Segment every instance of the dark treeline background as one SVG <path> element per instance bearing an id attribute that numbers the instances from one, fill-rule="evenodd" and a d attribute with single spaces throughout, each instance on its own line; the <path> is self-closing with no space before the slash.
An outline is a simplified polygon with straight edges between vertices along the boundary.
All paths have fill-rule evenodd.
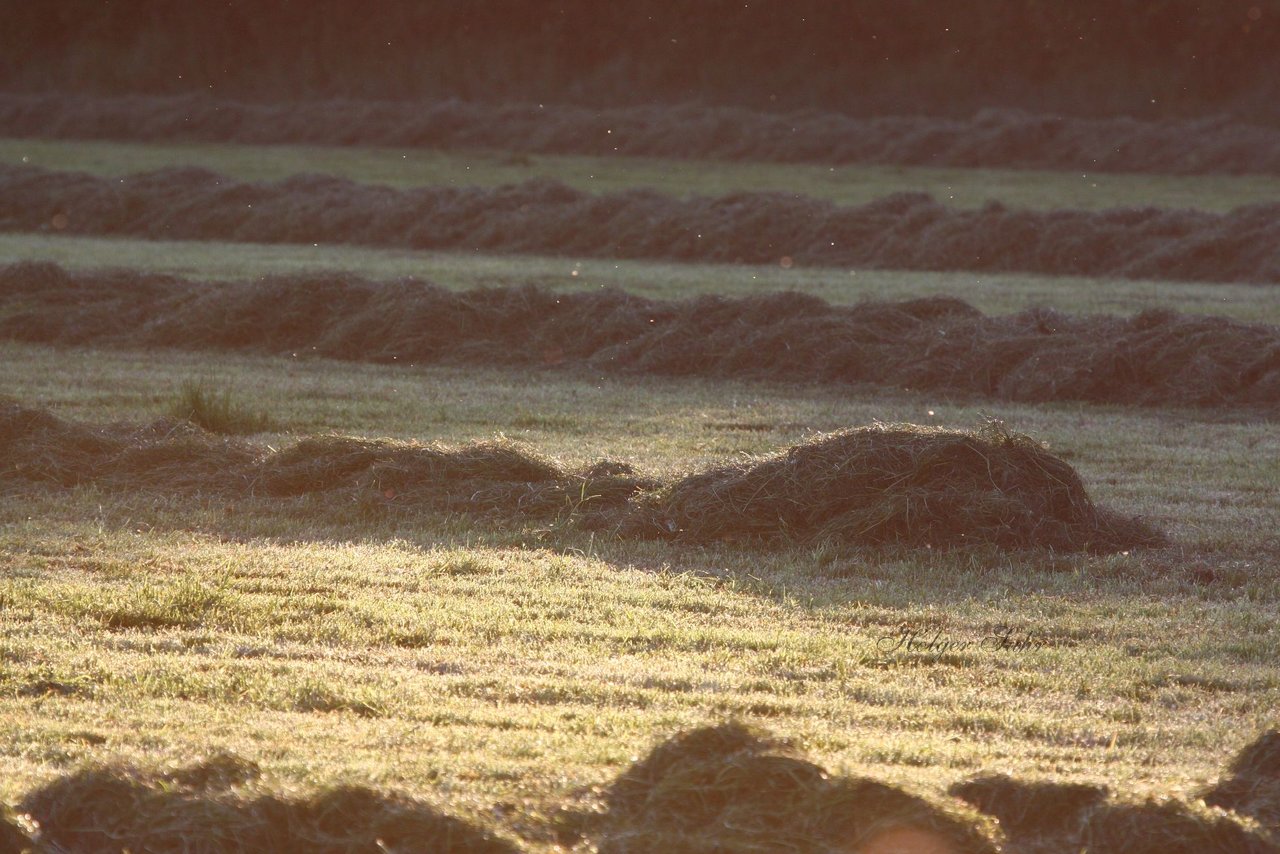
<path id="1" fill-rule="evenodd" d="M 811 109 L 859 114 L 918 113 L 964 115 L 990 105 L 1093 116 L 1122 114 L 1148 118 L 1219 114 L 1270 124 L 1280 120 L 1280 0 L 625 0 L 380 0 L 0 0 L 0 88 L 12 91 L 74 91 L 106 94 L 210 91 L 216 96 L 268 101 L 300 98 L 463 99 L 615 105 L 688 102 L 780 110 Z"/>

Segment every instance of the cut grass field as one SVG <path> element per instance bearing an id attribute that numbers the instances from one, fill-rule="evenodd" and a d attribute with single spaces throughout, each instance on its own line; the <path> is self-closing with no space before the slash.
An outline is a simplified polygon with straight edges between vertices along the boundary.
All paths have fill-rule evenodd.
<path id="1" fill-rule="evenodd" d="M 0 483 L 0 802 L 15 803 L 35 787 L 97 761 L 167 769 L 227 750 L 262 767 L 262 777 L 238 792 L 302 794 L 351 783 L 408 793 L 508 836 L 530 850 L 557 850 L 561 805 L 592 806 L 603 783 L 674 732 L 735 717 L 797 739 L 812 758 L 836 773 L 866 774 L 937 798 L 951 783 L 984 772 L 1107 784 L 1120 793 L 1191 796 L 1217 779 L 1233 754 L 1277 720 L 1280 703 L 1280 440 L 1271 421 L 1203 412 L 1080 405 L 952 404 L 925 395 L 762 383 L 460 367 L 409 367 L 224 353 L 54 348 L 3 342 L 0 395 L 80 422 L 143 421 L 166 416 L 188 382 L 271 419 L 253 440 L 278 449 L 300 436 L 329 433 L 458 443 L 505 434 L 573 468 L 610 458 L 659 479 L 792 446 L 813 434 L 881 421 L 975 428 L 990 416 L 1040 439 L 1077 470 L 1097 503 L 1144 517 L 1171 535 L 1173 546 L 1100 556 L 1004 551 L 868 550 L 830 544 L 759 549 L 728 542 L 703 547 L 622 539 L 554 523 L 485 519 L 332 496 L 246 499 Z M 415 275 L 452 287 L 533 282 L 569 291 L 614 285 L 655 297 L 802 290 L 838 303 L 947 294 L 999 313 L 1043 303 L 1066 311 L 1130 313 L 1152 306 L 1280 323 L 1280 309 L 1269 287 L 1000 275 L 852 271 L 366 250 L 347 247 L 164 242 L 0 233 L 0 262 L 45 258 L 73 268 L 124 267 L 242 281 L 271 273 L 340 269 L 379 279 Z M 905 637 L 974 644 L 964 649 L 893 648 Z M 1033 205 L 1059 207 L 1054 183 L 1041 183 Z M 804 168 L 778 167 L 790 190 L 805 186 Z M 1197 208 L 1222 203 L 1209 183 L 1196 186 Z M 97 146 L 58 154 L 91 169 Z M 1009 629 L 1027 648 L 981 643 Z M 1125 204 L 1155 203 L 1148 195 L 1128 184 Z M 154 166 L 173 165 L 174 149 L 154 148 Z M 887 178 L 879 193 L 911 187 Z"/>
<path id="2" fill-rule="evenodd" d="M 586 192 L 605 193 L 641 187 L 676 196 L 691 194 L 715 196 L 744 191 L 796 194 L 851 205 L 865 204 L 895 192 L 924 191 L 950 207 L 978 207 L 993 199 L 1010 207 L 1041 209 L 1064 208 L 1097 209 L 1138 206 L 1226 211 L 1242 205 L 1280 201 L 1280 176 L 1177 176 L 983 169 L 946 169 L 861 165 L 835 166 L 671 160 L 657 158 L 531 155 L 502 152 L 444 152 L 418 149 L 105 142 L 0 138 L 0 163 L 117 176 L 180 165 L 199 166 L 243 180 L 272 181 L 308 171 L 401 188 L 430 185 L 491 186 L 549 177 Z"/>
<path id="3" fill-rule="evenodd" d="M 1192 314 L 1221 315 L 1245 321 L 1280 324 L 1280 302 L 1269 285 L 1180 282 L 1023 274 L 878 270 L 787 269 L 776 265 L 734 265 L 379 249 L 345 246 L 141 240 L 45 234 L 0 234 L 0 264 L 23 260 L 53 261 L 70 270 L 121 268 L 224 281 L 250 280 L 269 275 L 341 271 L 380 281 L 415 276 L 449 288 L 534 284 L 557 290 L 574 291 L 613 287 L 651 298 L 674 299 L 702 294 L 737 296 L 792 290 L 817 296 L 835 304 L 945 296 L 959 297 L 987 313 L 1005 314 L 1043 305 L 1071 313 L 1132 314 L 1154 306 Z"/>
<path id="4" fill-rule="evenodd" d="M 579 787 L 604 782 L 649 744 L 679 729 L 739 716 L 799 739 L 825 765 L 933 791 L 982 770 L 1105 782 L 1127 792 L 1186 793 L 1215 779 L 1228 755 L 1273 721 L 1280 694 L 1274 663 L 1278 593 L 1275 562 L 1280 448 L 1271 426 L 1082 407 L 941 408 L 914 395 L 868 396 L 758 384 L 646 381 L 485 370 L 404 369 L 301 360 L 64 350 L 4 345 L 7 393 L 78 420 L 137 420 L 162 415 L 171 396 L 192 375 L 233 390 L 249 409 L 268 410 L 284 429 L 461 441 L 505 432 L 574 465 L 609 457 L 662 476 L 875 419 L 972 426 L 987 413 L 1040 437 L 1075 466 L 1098 501 L 1151 517 L 1175 537 L 1176 548 L 1100 558 L 994 553 L 864 552 L 827 547 L 756 551 L 728 545 L 700 548 L 625 542 L 557 528 L 509 526 L 321 500 L 204 501 L 96 490 L 9 489 L 2 516 L 4 690 L 0 692 L 0 743 L 10 766 L 0 796 L 12 802 L 33 786 L 88 760 L 127 759 L 151 768 L 226 749 L 264 766 L 264 788 L 299 790 L 352 781 L 407 791 L 513 833 L 526 832 Z M 1006 626 L 1050 644 L 1036 650 L 882 651 L 903 627 L 952 640 L 980 640 Z"/>

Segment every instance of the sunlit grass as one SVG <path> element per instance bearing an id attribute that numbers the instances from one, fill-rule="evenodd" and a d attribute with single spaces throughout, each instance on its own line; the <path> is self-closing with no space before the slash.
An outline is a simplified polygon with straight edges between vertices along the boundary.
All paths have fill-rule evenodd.
<path id="1" fill-rule="evenodd" d="M 175 418 L 187 420 L 209 432 L 228 434 L 249 434 L 266 432 L 272 428 L 272 420 L 265 409 L 255 410 L 246 407 L 234 394 L 230 388 L 214 386 L 206 380 L 184 380 L 170 399 L 168 411 Z"/>
<path id="2" fill-rule="evenodd" d="M 735 547 L 687 548 L 527 526 L 505 527 L 428 514 L 382 514 L 324 499 L 208 501 L 83 489 L 11 492 L 0 510 L 0 624 L 5 664 L 0 672 L 0 744 L 11 769 L 0 795 L 7 798 L 86 759 L 120 758 L 152 764 L 226 748 L 264 765 L 272 785 L 310 787 L 355 779 L 420 793 L 473 814 L 497 802 L 546 803 L 606 778 L 646 745 L 680 728 L 738 716 L 800 739 L 827 766 L 935 789 L 982 769 L 1099 780 L 1140 791 L 1187 791 L 1214 778 L 1228 754 L 1273 720 L 1280 689 L 1274 669 L 1279 444 L 1266 423 L 1217 423 L 1201 415 L 1072 406 L 949 405 L 924 398 L 745 383 L 603 378 L 547 372 L 414 368 L 233 356 L 201 366 L 202 355 L 59 350 L 7 344 L 5 392 L 79 420 L 145 419 L 163 412 L 164 394 L 196 369 L 303 433 L 329 431 L 452 441 L 507 434 L 573 465 L 609 456 L 662 476 L 879 418 L 972 427 L 987 413 L 1040 437 L 1077 467 L 1098 501 L 1154 518 L 1177 538 L 1175 550 L 1100 558 L 969 553 L 942 555 L 808 548 L 756 551 Z M 905 626 L 959 640 L 980 640 L 1010 625 L 1049 644 L 1033 650 L 882 654 L 882 640 Z"/>
<path id="3" fill-rule="evenodd" d="M 243 499 L 0 485 L 0 801 L 93 760 L 127 760 L 151 767 L 226 749 L 262 765 L 267 789 L 289 791 L 350 782 L 401 789 L 516 834 L 583 787 L 602 783 L 650 745 L 682 728 L 738 717 L 799 740 L 822 765 L 933 791 L 980 770 L 1103 782 L 1120 791 L 1186 794 L 1216 778 L 1230 754 L 1278 720 L 1280 439 L 1268 421 L 1217 419 L 1216 414 L 1063 404 L 1031 406 L 856 389 L 542 371 L 395 366 L 188 352 L 58 349 L 3 342 L 0 395 L 87 422 L 171 417 L 174 391 L 194 375 L 273 421 L 254 441 L 279 448 L 299 435 L 328 432 L 458 442 L 506 434 L 574 467 L 608 457 L 662 478 L 880 419 L 971 428 L 990 416 L 1040 438 L 1075 467 L 1098 502 L 1147 517 L 1174 536 L 1174 548 L 1101 557 L 975 552 L 944 554 L 817 547 L 755 550 L 728 543 L 702 549 L 626 540 L 549 525 L 487 522 L 323 498 Z M 570 290 L 615 286 L 660 298 L 798 289 L 838 302 L 948 294 L 998 313 L 1043 303 L 1068 311 L 1125 312 L 1158 306 L 1280 323 L 1280 306 L 1267 288 L 1000 275 L 831 271 L 301 247 L 0 235 L 0 261 L 51 259 L 77 269 L 121 266 L 221 279 L 336 268 L 379 279 L 413 274 L 453 287 L 534 282 Z M 451 156 L 368 151 L 24 144 L 67 167 L 112 171 L 227 156 L 230 169 L 371 169 L 369 180 L 464 180 L 470 164 L 489 181 L 514 180 L 543 168 L 585 183 L 589 160 Z M 973 649 L 943 654 L 883 650 L 901 628 L 979 643 L 1008 627 L 1044 642 L 1029 650 Z M 1130 200 L 1184 191 L 1222 207 L 1241 186 L 1223 179 L 1149 179 L 1151 188 L 1114 175 Z M 633 162 L 609 179 L 700 190 L 698 165 Z M 793 191 L 820 184 L 819 170 L 781 166 Z M 1070 205 L 1063 182 L 1035 188 L 1038 206 Z M 882 171 L 857 193 L 910 188 Z M 972 194 L 994 173 L 966 173 Z M 774 168 L 733 166 L 754 181 Z"/>

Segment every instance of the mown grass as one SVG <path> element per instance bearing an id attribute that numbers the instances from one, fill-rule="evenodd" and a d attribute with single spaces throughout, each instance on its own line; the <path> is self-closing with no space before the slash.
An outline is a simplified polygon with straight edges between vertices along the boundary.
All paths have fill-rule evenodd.
<path id="1" fill-rule="evenodd" d="M 995 199 L 1011 207 L 1096 209 L 1129 206 L 1222 210 L 1280 199 L 1280 176 L 1175 176 L 853 165 L 837 166 L 670 160 L 656 158 L 526 155 L 503 152 L 450 152 L 350 147 L 260 146 L 200 143 L 178 144 L 10 139 L 0 138 L 0 162 L 115 176 L 181 165 L 200 166 L 246 180 L 275 180 L 307 171 L 398 187 L 432 185 L 489 186 L 550 177 L 585 191 L 607 193 L 641 187 L 679 196 L 694 194 L 717 196 L 742 191 L 775 192 L 804 195 L 850 205 L 864 204 L 894 192 L 917 191 L 929 193 L 945 204 L 973 208 Z"/>
<path id="2" fill-rule="evenodd" d="M 371 249 L 358 247 L 143 240 L 91 237 L 0 233 L 0 263 L 22 260 L 49 260 L 71 269 L 121 267 L 216 280 L 250 280 L 266 275 L 342 270 L 379 280 L 413 276 L 458 289 L 532 283 L 567 292 L 612 286 L 653 298 L 670 299 L 706 294 L 738 296 L 792 289 L 844 304 L 865 300 L 893 300 L 940 295 L 961 297 L 987 313 L 1011 313 L 1038 305 L 1076 313 L 1131 314 L 1153 306 L 1197 314 L 1216 314 L 1254 322 L 1280 323 L 1280 305 L 1271 286 L 1220 283 L 1214 284 L 1018 274 L 874 270 L 786 269 L 778 266 L 703 264 Z"/>
<path id="3" fill-rule="evenodd" d="M 850 551 L 827 547 L 760 551 L 631 543 L 554 528 L 497 527 L 472 520 L 321 500 L 200 501 L 141 494 L 8 488 L 0 515 L 0 749 L 11 771 L 0 784 L 5 800 L 86 760 L 116 758 L 154 765 L 226 749 L 264 765 L 267 787 L 304 788 L 353 781 L 408 790 L 493 824 L 495 805 L 517 831 L 580 786 L 603 782 L 650 743 L 681 728 L 738 716 L 800 739 L 826 766 L 934 790 L 981 769 L 1104 781 L 1124 790 L 1185 793 L 1215 778 L 1229 755 L 1275 719 L 1280 683 L 1275 671 L 1280 445 L 1270 423 L 1216 423 L 1211 417 L 1073 406 L 951 405 L 906 394 L 883 396 L 759 384 L 637 380 L 491 370 L 403 369 L 322 361 L 165 354 L 63 350 L 5 344 L 6 393 L 84 420 L 160 415 L 164 394 L 198 369 L 295 429 L 458 441 L 503 432 L 574 464 L 611 456 L 657 474 L 789 444 L 808 433 L 881 419 L 972 426 L 986 413 L 1043 438 L 1078 468 L 1097 500 L 1153 517 L 1180 541 L 1176 549 L 1103 558 Z M 883 649 L 903 627 L 947 640 L 982 640 L 1008 625 L 1047 644 L 1030 650 L 976 648 L 943 653 Z"/>
<path id="4" fill-rule="evenodd" d="M 628 542 L 547 526 L 500 527 L 459 516 L 389 512 L 378 504 L 311 499 L 229 501 L 0 485 L 0 755 L 6 760 L 0 800 L 12 802 L 33 786 L 95 759 L 171 765 L 224 749 L 263 765 L 265 789 L 293 791 L 351 782 L 405 790 L 549 848 L 534 832 L 555 805 L 606 779 L 658 740 L 682 728 L 739 717 L 799 739 L 824 766 L 934 791 L 980 770 L 1105 782 L 1122 791 L 1186 794 L 1215 779 L 1231 754 L 1278 719 L 1280 442 L 1270 422 L 1217 420 L 1213 414 L 1065 405 L 1033 407 L 826 388 L 483 369 L 403 368 L 308 359 L 44 348 L 3 342 L 0 393 L 84 421 L 164 416 L 173 390 L 197 375 L 297 433 L 336 432 L 458 442 L 505 433 L 575 466 L 610 457 L 662 478 L 736 456 L 776 450 L 812 434 L 882 419 L 972 428 L 990 414 L 1042 439 L 1077 468 L 1099 502 L 1148 516 L 1176 538 L 1174 549 L 1097 558 L 1022 554 L 869 552 L 826 547 L 754 551 L 728 544 L 702 548 Z M 130 266 L 232 280 L 317 268 L 349 269 L 375 278 L 415 274 L 455 287 L 532 281 L 570 289 L 618 285 L 657 297 L 799 288 L 839 302 L 947 293 L 999 312 L 1041 303 L 1072 311 L 1130 311 L 1156 306 L 1280 322 L 1269 288 L 958 274 L 904 274 L 367 251 L 347 248 L 168 243 L 0 234 L 0 259 L 47 258 L 75 267 Z M 977 642 L 1008 627 L 1045 643 L 1032 649 L 885 652 L 904 627 L 926 638 Z M 269 432 L 257 438 L 276 447 L 290 437 Z"/>

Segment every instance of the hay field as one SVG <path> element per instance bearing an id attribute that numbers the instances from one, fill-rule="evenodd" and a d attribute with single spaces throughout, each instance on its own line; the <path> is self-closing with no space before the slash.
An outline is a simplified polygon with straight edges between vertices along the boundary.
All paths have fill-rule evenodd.
<path id="1" fill-rule="evenodd" d="M 676 778 L 650 750 L 675 734 L 736 719 L 791 740 L 838 783 L 863 775 L 923 796 L 983 836 L 963 850 L 1019 850 L 1017 822 L 984 823 L 945 790 L 982 773 L 1110 787 L 1119 800 L 1168 795 L 1188 804 L 1188 824 L 1261 845 L 1265 831 L 1197 804 L 1239 750 L 1279 722 L 1280 446 L 1272 416 L 1234 400 L 1013 401 L 945 385 L 934 389 L 684 372 L 618 372 L 590 364 L 505 364 L 457 341 L 449 359 L 409 363 L 279 346 L 281 341 L 323 341 L 335 322 L 319 310 L 280 324 L 278 341 L 223 307 L 209 321 L 234 346 L 158 333 L 142 303 L 92 317 L 97 340 L 37 344 L 30 320 L 48 297 L 43 324 L 60 323 L 107 297 L 111 280 L 199 298 L 271 274 L 338 270 L 375 284 L 412 275 L 459 290 L 541 284 L 546 295 L 620 287 L 634 299 L 753 298 L 791 287 L 853 310 L 865 300 L 961 298 L 996 316 L 1040 305 L 1062 312 L 1223 314 L 1273 334 L 1277 308 L 1268 285 L 999 273 L 876 271 L 391 249 L 63 235 L 9 221 L 0 237 L 0 262 L 57 261 L 81 291 L 15 287 L 3 296 L 0 573 L 0 800 L 43 817 L 71 850 L 89 850 L 122 802 L 139 818 L 115 830 L 138 847 L 175 845 L 174 827 L 215 835 L 281 818 L 327 833 L 314 850 L 372 850 L 374 836 L 466 850 L 693 850 L 678 785 L 665 803 L 648 788 Z M 900 537 L 869 545 L 852 537 L 741 537 L 672 485 L 741 484 L 743 468 L 833 432 L 881 422 L 978 431 L 990 417 L 1048 444 L 1047 471 L 1075 470 L 1090 502 L 1167 536 L 1088 552 L 999 539 L 951 550 Z M 509 483 L 556 483 L 534 503 L 472 483 L 464 501 L 425 494 L 431 478 L 368 481 L 368 470 L 309 453 L 336 435 L 457 447 L 501 436 L 546 465 Z M 719 527 L 706 536 L 636 537 L 594 514 L 607 478 L 667 485 L 652 493 Z M 270 416 L 267 431 L 234 438 L 202 433 L 175 421 L 174 402 L 192 379 L 229 392 L 245 410 Z M 260 490 L 257 461 L 286 453 L 341 489 Z M 719 730 L 725 762 L 757 781 L 776 750 Z M 1096 838 L 1140 814 L 1120 804 L 1097 814 Z M 828 495 L 817 478 L 785 501 L 809 509 Z M 1265 336 L 1245 354 L 1263 377 L 1276 344 Z M 87 163 L 112 146 L 60 143 L 62 155 Z M 155 165 L 188 166 L 177 146 L 142 151 Z M 777 180 L 805 186 L 805 167 L 771 165 Z M 697 170 L 675 162 L 628 175 L 686 176 Z M 1161 205 L 1134 182 L 1118 203 Z M 797 780 L 813 769 L 788 753 L 783 778 Z M 1050 182 L 1030 208 L 1063 208 Z M 595 470 L 575 496 L 558 477 Z M 1171 383 L 1209 377 L 1193 359 Z M 102 266 L 135 270 L 99 280 L 90 272 Z M 909 512 L 946 512 L 928 498 Z M 470 823 L 442 828 L 439 812 Z M 224 145 L 219 157 L 253 157 Z"/>

